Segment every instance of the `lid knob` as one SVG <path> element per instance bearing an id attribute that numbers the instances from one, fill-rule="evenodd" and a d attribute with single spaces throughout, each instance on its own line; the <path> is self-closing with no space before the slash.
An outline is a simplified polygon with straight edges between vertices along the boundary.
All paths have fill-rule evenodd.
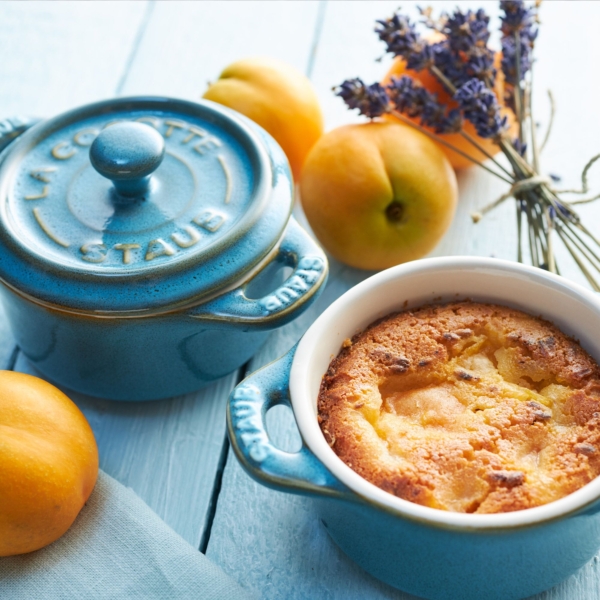
<path id="1" fill-rule="evenodd" d="M 112 181 L 119 197 L 126 199 L 132 199 L 141 197 L 149 190 L 150 176 L 162 162 L 165 152 L 165 144 L 163 136 L 150 126 L 139 122 L 120 122 L 103 129 L 91 145 L 89 154 L 91 163 L 98 173 Z"/>

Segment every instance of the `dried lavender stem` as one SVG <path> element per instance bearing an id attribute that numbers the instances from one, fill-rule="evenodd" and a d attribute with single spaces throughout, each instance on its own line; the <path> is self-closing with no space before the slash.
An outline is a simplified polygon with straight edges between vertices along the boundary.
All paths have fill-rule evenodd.
<path id="1" fill-rule="evenodd" d="M 507 170 L 487 151 L 471 136 L 462 129 L 459 133 L 481 152 L 490 159 L 503 171 L 510 177 L 514 177 L 514 175 Z M 456 93 L 457 89 L 447 77 L 434 65 L 429 67 L 429 71 L 442 83 L 453 96 Z"/>
<path id="2" fill-rule="evenodd" d="M 547 255 L 547 246 L 545 236 L 545 231 L 543 225 L 543 221 L 540 219 L 541 215 L 537 201 L 536 203 L 535 195 L 528 194 L 528 198 L 530 201 L 532 216 L 532 222 L 535 244 L 536 242 L 536 250 L 538 254 L 539 266 L 546 265 L 548 264 Z"/>
<path id="3" fill-rule="evenodd" d="M 515 175 L 517 179 L 526 179 L 536 175 L 536 174 L 530 166 L 504 137 L 499 137 L 498 143 L 506 156 L 515 170 Z"/>
<path id="4" fill-rule="evenodd" d="M 589 198 L 571 201 L 563 201 L 564 204 L 567 204 L 571 206 L 574 205 L 584 204 L 592 202 L 596 200 L 600 199 L 600 194 L 597 195 Z"/>
<path id="5" fill-rule="evenodd" d="M 502 175 L 496 172 L 468 154 L 455 147 L 438 136 L 430 132 L 426 129 L 415 123 L 406 117 L 401 113 L 392 109 L 390 113 L 406 124 L 420 131 L 432 139 L 438 142 L 477 165 L 479 166 L 493 175 L 512 185 L 513 182 Z"/>
<path id="6" fill-rule="evenodd" d="M 587 247 L 590 252 L 594 252 L 589 247 L 582 236 L 577 232 L 579 231 L 592 240 L 596 246 L 600 247 L 600 242 L 597 237 L 582 224 L 579 222 L 573 222 L 567 219 L 563 215 L 559 215 L 560 219 L 560 223 L 556 224 L 564 229 L 568 229 L 572 234 L 576 236 L 579 241 Z"/>
<path id="7" fill-rule="evenodd" d="M 547 233 L 544 224 L 544 223 L 542 206 L 535 202 L 535 197 L 533 203 L 535 218 L 535 223 L 536 231 L 539 236 L 538 243 L 539 241 L 540 251 L 543 257 L 543 265 L 548 266 L 549 262 L 549 254 Z"/>
<path id="8" fill-rule="evenodd" d="M 434 65 L 429 67 L 429 71 L 445 86 L 448 92 L 452 94 L 453 97 L 457 90 L 457 89 L 447 77 Z"/>
<path id="9" fill-rule="evenodd" d="M 547 221 L 548 225 L 547 229 L 548 257 L 548 269 L 550 272 L 557 273 L 556 265 L 552 240 L 552 233 L 554 228 L 553 221 L 550 217 L 549 211 L 547 207 L 545 209 L 545 214 Z"/>
<path id="10" fill-rule="evenodd" d="M 563 243 L 571 255 L 586 278 L 595 291 L 600 292 L 600 288 L 593 277 L 590 273 L 585 265 L 581 260 L 568 241 L 563 233 L 561 228 L 557 228 L 556 230 Z"/>
<path id="11" fill-rule="evenodd" d="M 521 203 L 518 199 L 516 202 L 517 212 L 517 232 L 518 240 L 517 257 L 517 261 L 521 263 L 523 262 L 522 245 L 522 219 L 523 213 Z"/>
<path id="12" fill-rule="evenodd" d="M 534 170 L 538 173 L 540 172 L 540 158 L 539 151 L 537 143 L 537 137 L 535 124 L 534 120 L 531 115 L 529 118 L 530 130 L 531 145 L 532 149 L 533 163 Z M 532 115 L 532 105 L 531 107 L 532 99 L 532 84 L 530 82 L 529 89 L 529 93 L 528 97 L 529 101 L 529 114 Z M 531 82 L 533 79 L 533 66 L 530 74 Z"/>
<path id="13" fill-rule="evenodd" d="M 497 166 L 505 173 L 510 177 L 514 177 L 514 174 L 509 171 L 498 162 L 496 158 L 477 142 L 478 141 L 465 131 L 461 129 L 459 132 L 464 138 L 468 141 L 479 151 L 483 154 L 489 159 L 493 161 L 496 166 Z"/>
<path id="14" fill-rule="evenodd" d="M 584 194 L 588 193 L 589 189 L 588 181 L 587 176 L 589 170 L 598 159 L 600 159 L 600 154 L 599 154 L 592 157 L 586 164 L 582 172 L 581 179 L 582 186 L 581 190 L 570 189 L 558 190 L 554 190 L 554 193 L 559 194 L 565 193 Z"/>
<path id="15" fill-rule="evenodd" d="M 516 80 L 517 82 L 514 88 L 515 107 L 519 126 L 518 137 L 521 144 L 523 143 L 523 120 L 521 91 L 521 87 L 520 83 L 521 79 L 520 66 L 520 41 L 516 31 L 514 35 L 515 39 L 515 45 L 516 55 L 515 59 L 516 67 Z"/>
<path id="16" fill-rule="evenodd" d="M 579 217 L 576 212 L 572 209 L 560 199 L 558 197 L 554 191 L 550 189 L 547 185 L 541 185 L 540 188 L 540 192 L 541 198 L 547 202 L 554 207 L 557 212 L 563 217 L 562 211 L 566 210 L 568 212 L 570 219 L 574 221 L 579 222 Z"/>
<path id="17" fill-rule="evenodd" d="M 600 247 L 600 240 L 581 223 L 579 222 L 575 224 L 574 225 L 574 226 L 581 230 L 581 231 L 589 237 Z"/>
<path id="18" fill-rule="evenodd" d="M 534 240 L 533 235 L 534 235 L 533 231 L 531 209 L 528 202 L 524 200 L 525 210 L 526 215 L 527 219 L 528 229 L 528 238 L 531 261 L 534 266 L 539 267 L 539 262 L 537 252 L 537 247 Z"/>
<path id="19" fill-rule="evenodd" d="M 544 239 L 543 241 L 540 235 L 539 241 L 545 258 L 544 263 L 549 271 L 556 272 L 556 264 L 554 258 L 554 250 L 552 246 L 551 233 L 551 229 L 546 230 L 544 226 L 544 217 L 545 209 L 535 201 L 535 192 L 533 195 L 534 206 L 537 206 L 536 236 L 539 236 L 539 232 L 542 232 Z M 539 152 L 537 144 L 537 137 L 535 129 L 535 122 L 533 118 L 532 100 L 533 96 L 532 90 L 533 72 L 533 67 L 530 73 L 529 82 L 526 83 L 527 110 L 530 129 L 531 151 L 531 155 L 533 159 L 533 169 L 536 173 L 540 173 L 540 167 Z M 517 64 L 520 65 L 519 55 L 517 55 Z"/>
<path id="20" fill-rule="evenodd" d="M 582 253 L 585 254 L 591 264 L 592 263 L 597 270 L 600 271 L 600 258 L 596 252 L 591 248 L 588 245 L 583 238 L 580 237 L 577 232 L 567 225 L 562 227 L 563 231 L 566 235 L 568 235 L 572 242 L 579 247 Z M 598 262 L 594 265 L 594 260 Z M 590 255 L 594 259 L 590 258 Z"/>
<path id="21" fill-rule="evenodd" d="M 554 120 L 555 110 L 555 104 L 553 95 L 550 89 L 547 92 L 549 98 L 551 111 L 550 114 L 548 126 L 543 140 L 540 146 L 539 152 L 541 153 L 545 147 L 549 139 Z"/>
<path id="22" fill-rule="evenodd" d="M 480 210 L 476 212 L 471 214 L 474 222 L 478 222 L 482 217 L 490 211 L 497 207 L 509 198 L 513 196 L 512 189 L 503 194 L 493 202 L 485 206 Z"/>

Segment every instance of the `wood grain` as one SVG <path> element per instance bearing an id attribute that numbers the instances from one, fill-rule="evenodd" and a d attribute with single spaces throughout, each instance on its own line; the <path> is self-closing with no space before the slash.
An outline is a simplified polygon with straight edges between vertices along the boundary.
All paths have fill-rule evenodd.
<path id="1" fill-rule="evenodd" d="M 313 35 L 318 11 L 318 2 L 297 3 L 283 2 L 229 0 L 226 4 L 219 1 L 187 2 L 174 1 L 157 3 L 140 44 L 136 58 L 122 90 L 122 94 L 159 94 L 191 99 L 199 99 L 209 82 L 216 80 L 223 69 L 231 62 L 247 57 L 263 55 L 280 58 L 304 72 L 309 62 Z"/>
<path id="2" fill-rule="evenodd" d="M 117 1 L 95 2 L 29 2 L 12 1 L 0 3 L 0 115 L 5 116 L 20 114 L 44 117 L 51 116 L 72 107 L 113 96 L 122 76 L 147 7 L 147 2 Z"/>

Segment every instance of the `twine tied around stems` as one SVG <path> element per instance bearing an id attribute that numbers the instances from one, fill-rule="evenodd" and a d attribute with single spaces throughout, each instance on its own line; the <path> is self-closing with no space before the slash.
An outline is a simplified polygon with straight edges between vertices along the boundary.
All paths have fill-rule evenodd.
<path id="1" fill-rule="evenodd" d="M 533 175 L 531 177 L 517 181 L 513 184 L 509 190 L 493 202 L 484 207 L 481 211 L 471 213 L 471 217 L 474 223 L 476 223 L 480 221 L 486 213 L 495 208 L 507 199 L 511 197 L 518 197 L 519 194 L 533 189 L 541 185 L 546 185 L 551 186 L 553 182 L 550 177 L 543 175 Z"/>

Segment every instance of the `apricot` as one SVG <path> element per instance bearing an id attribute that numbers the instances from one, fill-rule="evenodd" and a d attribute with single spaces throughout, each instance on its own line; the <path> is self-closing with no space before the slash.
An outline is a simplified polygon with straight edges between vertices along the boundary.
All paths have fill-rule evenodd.
<path id="1" fill-rule="evenodd" d="M 323 118 L 316 93 L 309 79 L 289 64 L 279 60 L 270 58 L 249 58 L 233 63 L 224 69 L 218 80 L 210 85 L 203 97 L 234 109 L 254 121 L 268 132 L 280 145 L 288 158 L 294 178 L 298 180 L 304 162 L 309 151 L 323 133 Z"/>
<path id="2" fill-rule="evenodd" d="M 329 253 L 346 264 L 363 269 L 382 269 L 422 257 L 434 248 L 451 223 L 457 202 L 457 184 L 455 174 L 447 158 L 437 145 L 424 134 L 406 125 L 388 122 L 371 122 L 340 127 L 324 135 L 315 145 L 308 156 L 300 182 L 301 201 L 307 218 L 317 238 Z"/>
<path id="3" fill-rule="evenodd" d="M 57 388 L 37 377 L 10 371 L 0 371 L 0 557 L 26 553 L 42 548 L 62 536 L 72 524 L 93 490 L 98 474 L 98 451 L 92 430 L 84 416 L 73 402 Z"/>
<path id="4" fill-rule="evenodd" d="M 455 108 L 457 104 L 436 77 L 427 70 L 415 71 L 406 69 L 406 62 L 401 58 L 396 58 L 381 84 L 385 85 L 389 83 L 392 77 L 399 77 L 407 75 L 418 81 L 429 91 L 438 95 L 439 101 L 451 108 Z M 504 77 L 500 67 L 502 57 L 500 53 L 496 53 L 494 60 L 497 73 L 494 90 L 502 109 L 502 116 L 506 115 L 511 135 L 516 135 L 516 126 L 514 113 L 504 105 Z M 487 156 L 476 148 L 464 137 L 457 133 L 440 136 L 447 142 L 480 162 L 487 160 Z M 478 136 L 474 126 L 469 121 L 464 122 L 464 130 L 477 141 L 480 146 L 493 156 L 500 152 L 500 148 L 490 139 L 482 138 Z M 440 148 L 446 155 L 455 169 L 460 169 L 471 166 L 475 163 L 448 148 L 442 144 L 438 144 Z M 400 121 L 391 115 L 386 115 L 385 118 L 396 122 Z M 419 123 L 421 118 L 415 117 L 412 121 Z"/>

